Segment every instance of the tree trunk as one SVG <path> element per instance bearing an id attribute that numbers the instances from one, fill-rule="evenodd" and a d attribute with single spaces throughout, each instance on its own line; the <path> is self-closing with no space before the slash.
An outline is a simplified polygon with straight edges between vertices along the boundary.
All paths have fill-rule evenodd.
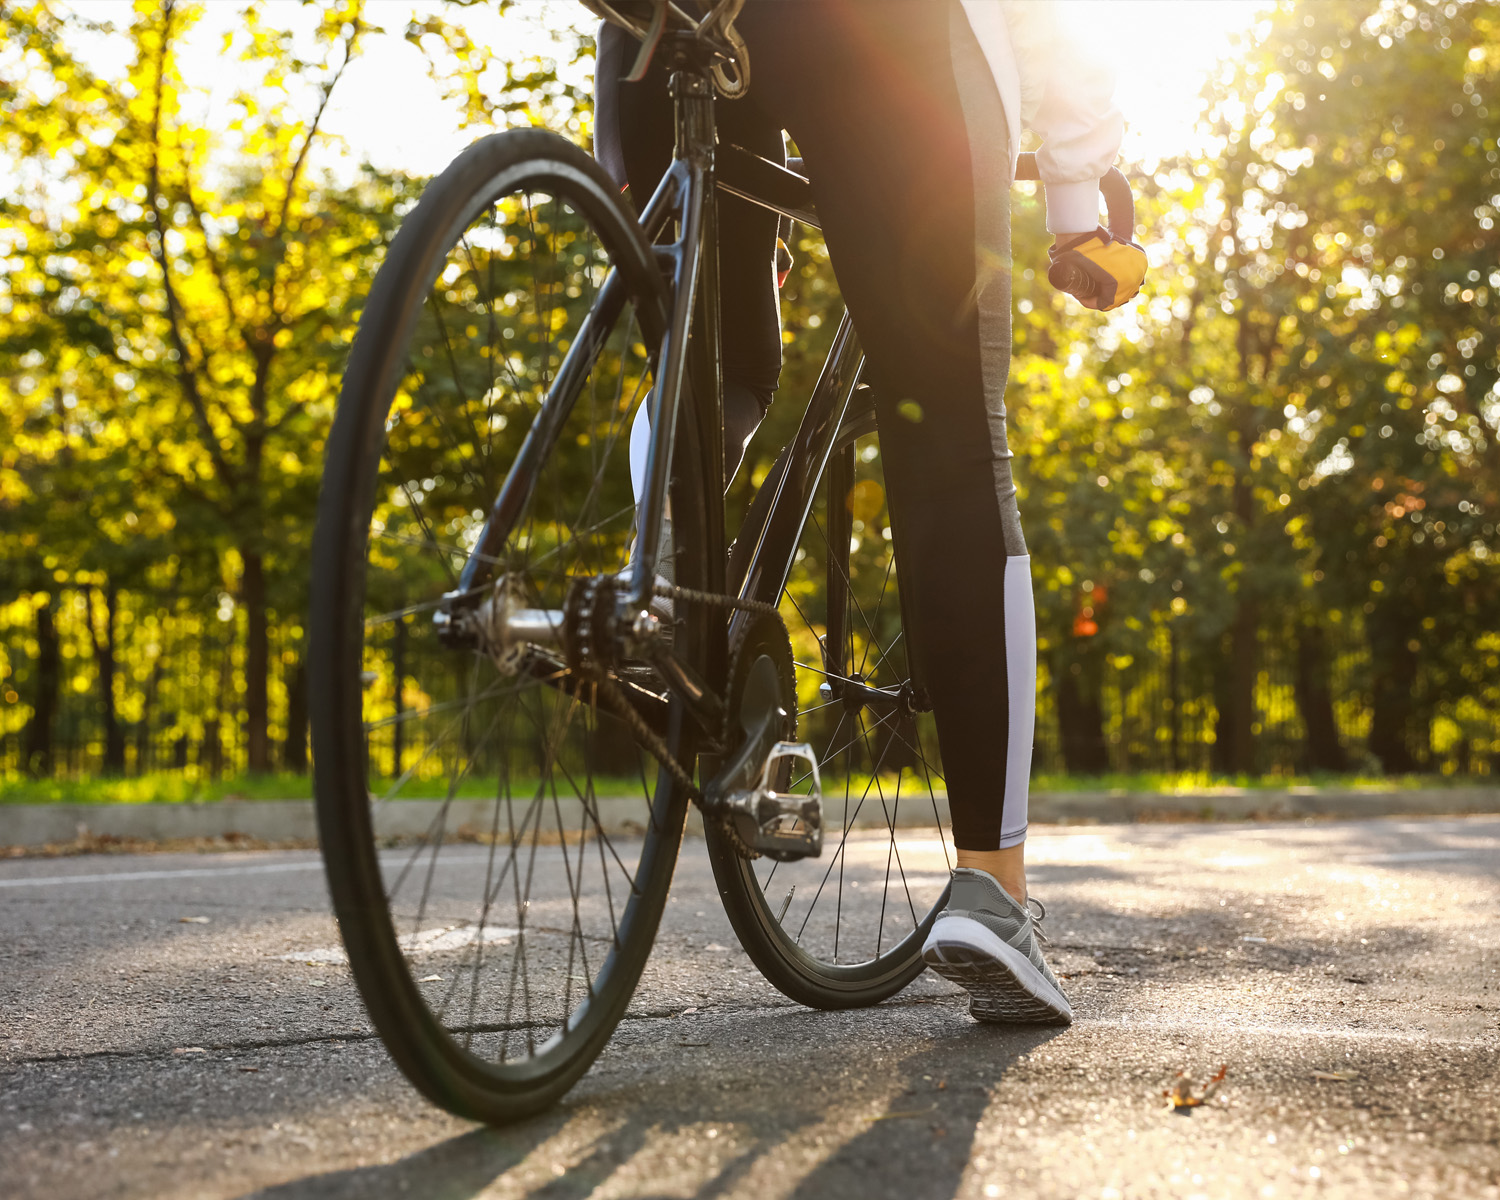
<path id="1" fill-rule="evenodd" d="M 258 550 L 242 547 L 241 602 L 245 608 L 247 621 L 245 670 L 246 682 L 245 705 L 247 766 L 250 773 L 263 773 L 272 769 L 268 730 L 268 695 L 269 645 L 263 557 Z"/>
<path id="2" fill-rule="evenodd" d="M 210 778 L 217 779 L 224 774 L 227 758 L 223 740 L 223 718 L 230 706 L 230 687 L 232 680 L 231 648 L 227 645 L 220 650 L 220 662 L 215 707 L 210 718 L 205 721 L 198 759 L 200 768 L 206 770 Z"/>
<path id="3" fill-rule="evenodd" d="M 397 618 L 394 631 L 392 654 L 394 678 L 394 695 L 395 721 L 392 727 L 392 752 L 393 756 L 392 779 L 398 778 L 402 775 L 404 752 L 404 683 L 406 676 L 406 655 L 408 632 L 406 617 Z"/>
<path id="4" fill-rule="evenodd" d="M 1168 677 L 1169 697 L 1168 701 L 1170 732 L 1170 768 L 1174 773 L 1182 771 L 1181 746 L 1181 703 L 1179 642 L 1174 626 L 1168 626 L 1169 651 L 1169 670 Z"/>
<path id="5" fill-rule="evenodd" d="M 38 649 L 35 667 L 31 716 L 26 727 L 23 749 L 23 769 L 33 777 L 49 777 L 53 771 L 53 729 L 58 707 L 60 679 L 60 645 L 54 618 L 54 596 L 48 592 L 44 601 L 35 607 L 35 633 Z"/>
<path id="6" fill-rule="evenodd" d="M 1090 664 L 1075 661 L 1056 674 L 1057 702 L 1060 739 L 1065 768 L 1071 774 L 1101 774 L 1108 770 L 1108 752 L 1103 730 L 1103 715 L 1097 670 L 1090 670 Z"/>
<path id="7" fill-rule="evenodd" d="M 141 716 L 136 732 L 136 775 L 144 775 L 150 771 L 153 761 L 151 742 L 151 723 L 161 682 L 165 672 L 165 657 L 159 653 L 154 662 L 144 693 Z"/>
<path id="8" fill-rule="evenodd" d="M 1347 759 L 1340 741 L 1333 707 L 1329 662 L 1324 639 L 1324 631 L 1314 619 L 1302 621 L 1296 642 L 1295 691 L 1306 729 L 1306 761 L 1312 771 L 1344 772 L 1347 768 Z"/>
<path id="9" fill-rule="evenodd" d="M 297 774 L 305 774 L 308 766 L 308 690 L 306 663 L 300 656 L 290 672 L 288 683 L 288 703 L 287 732 L 282 751 L 282 761 L 285 771 Z"/>
<path id="10" fill-rule="evenodd" d="M 1217 640 L 1211 647 L 1211 690 L 1216 712 L 1214 730 L 1215 738 L 1210 750 L 1210 767 L 1215 774 L 1224 775 L 1233 773 L 1232 663 L 1233 659 L 1232 643 L 1227 636 Z"/>
<path id="11" fill-rule="evenodd" d="M 1413 694 L 1418 674 L 1418 658 L 1412 634 L 1419 627 L 1394 600 L 1376 607 L 1367 622 L 1367 634 L 1372 662 L 1372 718 L 1369 745 L 1387 774 L 1402 774 L 1414 772 L 1419 765 L 1413 752 L 1415 707 Z"/>
<path id="12" fill-rule="evenodd" d="M 117 603 L 117 592 L 113 584 L 107 584 L 104 590 L 104 632 L 101 640 L 94 611 L 94 599 L 97 588 L 91 587 L 87 591 L 89 631 L 95 657 L 101 716 L 105 744 L 102 770 L 107 776 L 124 774 L 126 741 L 124 726 L 119 721 L 114 692 L 116 665 L 114 628 Z"/>
<path id="13" fill-rule="evenodd" d="M 1230 765 L 1233 773 L 1249 775 L 1255 772 L 1255 747 L 1253 729 L 1255 716 L 1254 695 L 1257 673 L 1258 605 L 1253 598 L 1241 594 L 1238 602 L 1234 625 L 1231 632 L 1232 660 L 1230 703 Z"/>

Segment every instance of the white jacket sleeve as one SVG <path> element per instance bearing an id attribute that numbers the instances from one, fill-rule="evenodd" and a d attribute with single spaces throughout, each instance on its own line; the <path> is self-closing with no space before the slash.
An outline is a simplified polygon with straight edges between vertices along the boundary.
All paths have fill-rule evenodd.
<path id="1" fill-rule="evenodd" d="M 1089 232 L 1098 226 L 1100 217 L 1098 181 L 1115 163 L 1124 132 L 1123 118 L 1113 99 L 1115 76 L 1105 64 L 1087 56 L 1063 34 L 1052 0 L 1000 0 L 1020 82 L 1020 121 L 1043 138 L 1037 157 L 1039 175 L 1046 189 L 1047 229 L 1054 234 Z"/>

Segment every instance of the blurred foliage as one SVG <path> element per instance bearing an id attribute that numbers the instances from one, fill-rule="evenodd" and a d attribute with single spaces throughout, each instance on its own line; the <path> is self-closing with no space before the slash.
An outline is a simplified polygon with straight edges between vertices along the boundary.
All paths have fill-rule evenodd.
<path id="1" fill-rule="evenodd" d="M 1203 122 L 1216 154 L 1129 168 L 1154 269 L 1142 298 L 1112 319 L 1096 319 L 1044 284 L 1042 205 L 1026 185 L 1015 195 L 1016 343 L 1008 404 L 1038 596 L 1043 692 L 1040 768 L 1492 772 L 1500 765 L 1500 390 L 1492 308 L 1500 295 L 1500 9 L 1487 3 L 1320 0 L 1271 9 L 1205 85 Z M 222 48 L 262 80 L 203 128 L 175 56 L 203 5 L 141 0 L 110 27 L 33 0 L 0 8 L 0 154 L 17 182 L 0 204 L 0 770 L 45 774 L 187 765 L 200 771 L 305 767 L 302 614 L 321 449 L 363 297 L 392 233 L 422 182 L 367 167 L 339 176 L 317 167 L 322 114 L 348 63 L 391 11 L 350 0 L 308 0 L 299 36 L 277 27 L 278 7 L 252 1 Z M 590 98 L 578 84 L 592 41 L 559 36 L 556 56 L 513 60 L 470 34 L 466 0 L 447 0 L 387 29 L 419 46 L 439 87 L 468 125 L 545 124 L 587 141 Z M 730 529 L 796 425 L 838 318 L 837 287 L 818 238 L 800 229 L 783 305 L 788 347 L 781 391 L 727 499 Z M 123 70 L 106 70 L 76 51 L 80 34 L 129 45 Z"/>

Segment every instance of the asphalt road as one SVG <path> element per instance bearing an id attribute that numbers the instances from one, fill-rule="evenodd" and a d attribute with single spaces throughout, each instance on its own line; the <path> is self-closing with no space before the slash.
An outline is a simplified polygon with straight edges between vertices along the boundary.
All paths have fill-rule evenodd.
<path id="1" fill-rule="evenodd" d="M 956 990 L 930 975 L 878 1009 L 827 1015 L 792 1006 L 758 977 L 717 908 L 701 844 L 687 845 L 657 952 L 629 1016 L 597 1064 L 560 1107 L 505 1131 L 481 1129 L 433 1110 L 405 1085 L 370 1032 L 345 968 L 282 958 L 337 942 L 316 857 L 306 853 L 118 856 L 0 861 L 0 1196 L 21 1197 L 688 1197 L 1369 1196 L 1500 1197 L 1500 818 L 1339 823 L 1032 828 L 1032 889 L 1050 905 L 1051 959 L 1080 1017 L 1067 1031 L 975 1026 Z M 1198 1084 L 1223 1065 L 1228 1077 L 1211 1104 L 1176 1115 L 1162 1098 L 1182 1070 Z"/>

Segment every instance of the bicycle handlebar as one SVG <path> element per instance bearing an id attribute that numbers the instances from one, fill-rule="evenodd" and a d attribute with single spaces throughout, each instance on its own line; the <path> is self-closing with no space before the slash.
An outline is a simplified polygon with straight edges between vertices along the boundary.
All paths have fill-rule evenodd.
<path id="1" fill-rule="evenodd" d="M 1134 197 L 1128 181 L 1118 168 L 1112 168 L 1100 181 L 1100 189 L 1106 202 L 1108 226 L 1111 235 L 1122 240 L 1133 241 L 1135 220 Z M 1049 269 L 1048 280 L 1056 289 L 1070 293 L 1079 299 L 1091 299 L 1097 291 L 1097 282 L 1078 267 L 1065 264 L 1058 264 Z M 1035 152 L 1027 152 L 1018 155 L 1016 180 L 1038 180 L 1039 176 Z"/>
<path id="2" fill-rule="evenodd" d="M 1128 181 L 1118 168 L 1112 168 L 1100 181 L 1100 189 L 1104 197 L 1108 213 L 1108 227 L 1112 235 L 1123 240 L 1134 240 L 1135 211 L 1133 194 Z M 1015 177 L 1017 181 L 1039 181 L 1035 152 L 1023 152 L 1018 157 Z"/>

